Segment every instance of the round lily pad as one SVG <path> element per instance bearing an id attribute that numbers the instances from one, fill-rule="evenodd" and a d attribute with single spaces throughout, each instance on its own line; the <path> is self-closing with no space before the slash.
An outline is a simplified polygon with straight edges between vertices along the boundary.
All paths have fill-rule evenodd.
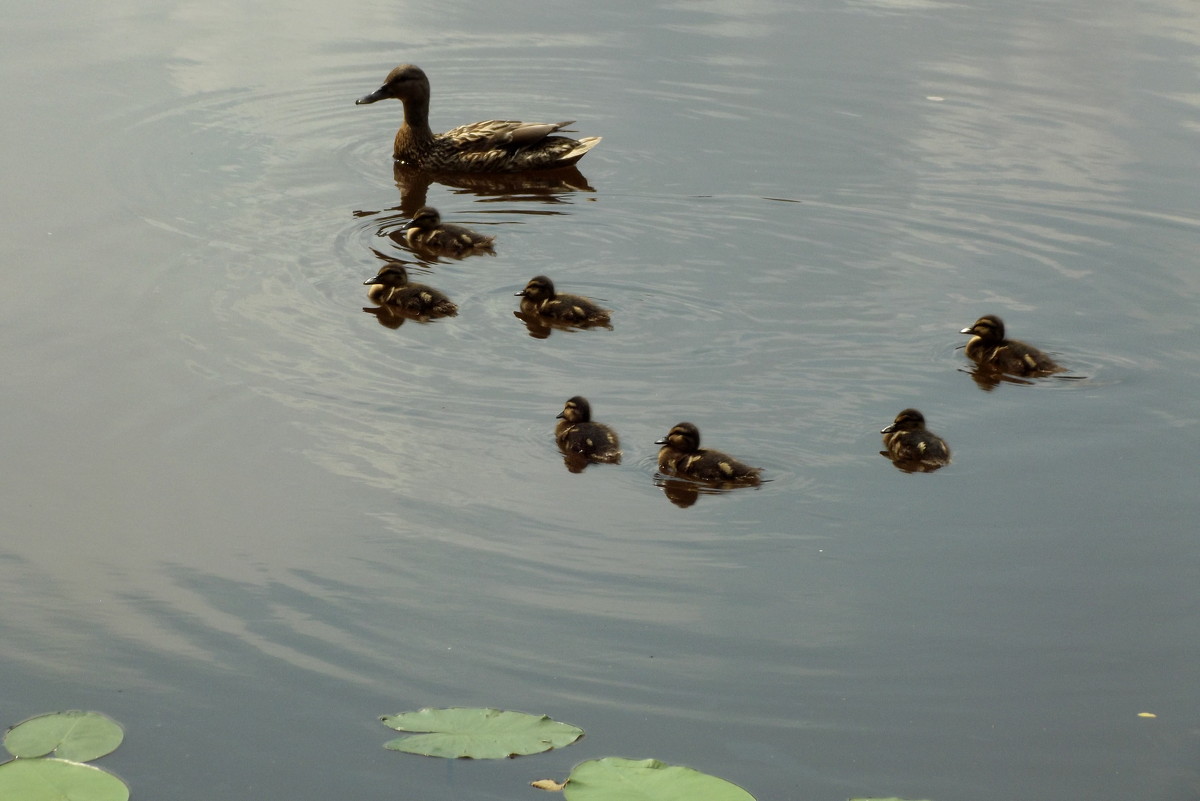
<path id="1" fill-rule="evenodd" d="M 123 740 L 123 731 L 119 724 L 101 713 L 72 710 L 33 717 L 11 728 L 4 737 L 4 746 L 15 756 L 25 758 L 40 757 L 52 753 L 63 759 L 85 762 L 99 758 L 115 750 Z"/>
<path id="2" fill-rule="evenodd" d="M 486 708 L 456 708 L 426 709 L 381 717 L 383 724 L 399 731 L 428 733 L 389 741 L 384 747 L 409 753 L 446 758 L 498 759 L 538 753 L 571 744 L 584 735 L 578 727 L 551 720 L 548 716 Z"/>
<path id="3" fill-rule="evenodd" d="M 16 759 L 0 765 L 0 798 L 24 801 L 128 801 L 129 791 L 124 782 L 112 774 L 94 766 L 55 758 L 38 759 Z"/>
<path id="4" fill-rule="evenodd" d="M 746 790 L 725 780 L 685 767 L 668 765 L 653 759 L 639 760 L 610 757 L 581 763 L 572 770 L 563 790 L 566 801 L 697 801 L 756 801 Z"/>

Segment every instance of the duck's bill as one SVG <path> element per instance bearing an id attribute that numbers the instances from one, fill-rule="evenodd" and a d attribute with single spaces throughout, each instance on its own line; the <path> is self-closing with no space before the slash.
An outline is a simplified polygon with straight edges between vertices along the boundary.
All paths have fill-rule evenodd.
<path id="1" fill-rule="evenodd" d="M 381 88 L 356 100 L 355 105 L 370 104 L 385 98 L 383 86 Z"/>

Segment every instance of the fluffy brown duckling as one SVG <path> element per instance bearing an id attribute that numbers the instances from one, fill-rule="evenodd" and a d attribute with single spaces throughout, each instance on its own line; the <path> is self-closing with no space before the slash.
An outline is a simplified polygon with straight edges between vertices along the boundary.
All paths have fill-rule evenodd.
<path id="1" fill-rule="evenodd" d="M 390 264 L 383 267 L 375 277 L 364 282 L 369 287 L 368 296 L 371 300 L 380 305 L 388 304 L 410 314 L 426 317 L 453 316 L 457 314 L 457 306 L 441 292 L 426 285 L 409 282 L 407 272 L 403 266 L 396 264 Z"/>
<path id="2" fill-rule="evenodd" d="M 983 368 L 1016 376 L 1030 376 L 1047 375 L 1065 370 L 1039 349 L 1017 340 L 1006 339 L 1004 323 L 998 316 L 986 315 L 977 320 L 971 327 L 963 329 L 960 333 L 972 335 L 965 348 L 966 356 Z"/>
<path id="3" fill-rule="evenodd" d="M 426 206 L 417 210 L 411 221 L 401 229 L 409 245 L 414 248 L 457 258 L 469 255 L 485 253 L 494 255 L 494 236 L 484 236 L 463 226 L 442 222 L 440 214 L 436 209 Z"/>
<path id="4" fill-rule="evenodd" d="M 491 120 L 464 125 L 436 135 L 429 126 L 430 83 L 425 73 L 416 65 L 404 64 L 393 69 L 379 89 L 356 100 L 357 105 L 373 103 L 390 97 L 403 102 L 404 120 L 394 139 L 394 157 L 397 162 L 419 169 L 448 172 L 513 172 L 564 167 L 574 164 L 601 140 L 599 136 L 576 139 L 550 135 L 574 122 L 530 123 L 511 120 Z"/>
<path id="5" fill-rule="evenodd" d="M 591 461 L 613 463 L 619 463 L 621 456 L 618 436 L 612 428 L 604 424 L 591 421 L 590 403 L 582 396 L 575 396 L 567 400 L 561 413 L 557 415 L 558 422 L 555 428 L 555 436 L 558 446 L 564 453 L 581 455 Z"/>
<path id="6" fill-rule="evenodd" d="M 891 424 L 881 430 L 886 455 L 896 463 L 922 463 L 928 465 L 943 465 L 951 463 L 951 454 L 948 445 L 940 436 L 926 429 L 925 419 L 922 413 L 915 409 L 909 408 L 900 412 Z"/>
<path id="7" fill-rule="evenodd" d="M 655 444 L 663 445 L 658 454 L 658 468 L 663 473 L 702 481 L 756 485 L 760 483 L 761 468 L 751 467 L 719 451 L 700 449 L 700 434 L 697 427 L 689 422 L 682 422 L 675 425 L 664 438 L 657 440 Z"/>
<path id="8" fill-rule="evenodd" d="M 581 296 L 557 293 L 551 280 L 545 276 L 536 276 L 530 280 L 523 290 L 514 294 L 522 298 L 520 305 L 521 311 L 528 315 L 535 315 L 547 320 L 576 326 L 603 325 L 610 325 L 610 311 Z"/>

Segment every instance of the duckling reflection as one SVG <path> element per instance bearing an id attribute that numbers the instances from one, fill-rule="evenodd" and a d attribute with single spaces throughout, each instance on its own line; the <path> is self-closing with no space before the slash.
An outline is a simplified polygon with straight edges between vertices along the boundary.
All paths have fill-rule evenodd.
<path id="1" fill-rule="evenodd" d="M 580 459 L 585 467 L 587 462 L 595 462 L 619 464 L 622 455 L 617 434 L 610 426 L 591 421 L 591 411 L 589 402 L 581 396 L 574 396 L 566 401 L 555 428 L 555 439 L 566 459 L 566 463 L 571 472 L 581 472 Z"/>
<path id="2" fill-rule="evenodd" d="M 425 206 L 417 210 L 410 222 L 402 228 L 401 232 L 411 247 L 438 255 L 458 258 L 478 254 L 495 254 L 493 243 L 495 237 L 482 235 L 463 226 L 443 222 L 439 212 L 431 207 Z"/>
<path id="3" fill-rule="evenodd" d="M 440 134 L 434 134 L 428 122 L 431 91 L 428 77 L 418 66 L 404 63 L 391 71 L 380 88 L 356 101 L 356 105 L 369 104 L 388 98 L 402 100 L 405 120 L 394 138 L 394 160 L 420 169 L 459 172 L 509 172 L 566 167 L 575 163 L 600 141 L 600 137 L 585 137 L 578 140 L 552 134 L 573 123 L 569 121 L 554 123 L 528 123 L 510 120 L 491 120 L 464 125 Z"/>
<path id="4" fill-rule="evenodd" d="M 426 319 L 457 315 L 457 306 L 439 291 L 425 285 L 409 282 L 407 272 L 404 267 L 398 264 L 388 264 L 383 267 L 375 277 L 363 283 L 369 286 L 368 297 L 381 306 L 387 306 L 416 318 Z"/>
<path id="5" fill-rule="evenodd" d="M 1045 376 L 1066 370 L 1039 349 L 1020 341 L 1005 338 L 1005 327 L 1003 321 L 995 315 L 985 315 L 977 320 L 971 327 L 963 329 L 960 333 L 972 335 L 965 348 L 966 356 L 984 370 L 1017 376 L 1032 377 Z"/>
<path id="6" fill-rule="evenodd" d="M 428 322 L 428 318 L 422 318 L 407 314 L 395 306 L 385 304 L 375 307 L 362 307 L 362 311 L 375 316 L 380 325 L 393 330 L 397 329 L 410 319 L 420 322 Z"/>
<path id="7" fill-rule="evenodd" d="M 717 494 L 723 490 L 701 485 L 689 480 L 659 475 L 655 477 L 654 482 L 656 486 L 663 490 L 665 497 L 674 505 L 680 508 L 688 508 L 694 505 L 702 494 Z"/>
<path id="8" fill-rule="evenodd" d="M 520 320 L 525 324 L 529 336 L 536 339 L 546 339 L 550 336 L 556 326 L 536 314 L 528 314 L 519 310 L 513 312 L 514 316 Z M 559 324 L 557 327 L 566 330 L 570 330 L 574 327 Z"/>
<path id="9" fill-rule="evenodd" d="M 752 467 L 719 451 L 700 448 L 700 434 L 697 427 L 689 422 L 682 422 L 675 425 L 664 438 L 657 440 L 656 444 L 663 445 L 658 454 L 658 468 L 664 474 L 727 486 L 748 486 L 761 484 L 761 468 Z"/>
<path id="10" fill-rule="evenodd" d="M 892 460 L 894 465 L 905 472 L 932 472 L 950 463 L 951 455 L 949 447 L 941 437 L 926 428 L 925 418 L 920 411 L 910 408 L 900 412 L 891 424 L 881 430 L 885 450 L 880 453 Z"/>
<path id="11" fill-rule="evenodd" d="M 536 276 L 528 282 L 523 290 L 514 294 L 522 298 L 519 309 L 524 315 L 536 317 L 545 324 L 557 324 L 574 327 L 606 326 L 610 328 L 610 311 L 599 306 L 589 299 L 581 296 L 556 292 L 553 282 L 547 276 Z"/>

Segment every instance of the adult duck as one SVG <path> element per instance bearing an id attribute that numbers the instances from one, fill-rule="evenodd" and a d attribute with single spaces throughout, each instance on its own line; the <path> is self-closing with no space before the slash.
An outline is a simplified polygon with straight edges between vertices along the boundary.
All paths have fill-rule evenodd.
<path id="1" fill-rule="evenodd" d="M 600 141 L 600 137 L 587 137 L 577 140 L 552 134 L 572 124 L 574 120 L 555 123 L 532 123 L 510 120 L 489 120 L 461 126 L 436 135 L 429 126 L 430 83 L 424 71 L 415 65 L 404 64 L 393 69 L 379 89 L 358 99 L 355 104 L 368 104 L 389 98 L 401 100 L 404 108 L 404 121 L 394 139 L 394 158 L 402 164 L 432 172 L 515 172 L 565 167 L 574 164 Z"/>

